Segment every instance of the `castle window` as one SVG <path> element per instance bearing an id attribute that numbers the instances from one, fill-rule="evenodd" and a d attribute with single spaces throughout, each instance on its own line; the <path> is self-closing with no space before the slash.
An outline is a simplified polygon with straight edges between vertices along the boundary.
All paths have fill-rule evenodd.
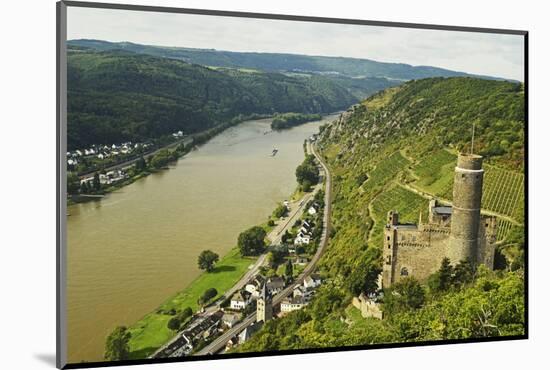
<path id="1" fill-rule="evenodd" d="M 400 275 L 403 276 L 408 276 L 408 269 L 405 267 L 403 267 L 400 272 Z"/>
<path id="2" fill-rule="evenodd" d="M 487 223 L 486 222 L 485 227 L 488 227 L 490 225 Z"/>
<path id="3" fill-rule="evenodd" d="M 401 240 L 404 241 L 405 239 L 405 235 L 402 235 Z"/>
<path id="4" fill-rule="evenodd" d="M 387 236 L 387 240 L 389 241 L 390 240 L 390 236 Z"/>
<path id="5" fill-rule="evenodd" d="M 463 173 L 461 177 L 464 178 L 467 176 L 464 174 Z"/>
<path id="6" fill-rule="evenodd" d="M 388 249 L 392 248 L 391 247 L 389 243 L 388 245 Z"/>

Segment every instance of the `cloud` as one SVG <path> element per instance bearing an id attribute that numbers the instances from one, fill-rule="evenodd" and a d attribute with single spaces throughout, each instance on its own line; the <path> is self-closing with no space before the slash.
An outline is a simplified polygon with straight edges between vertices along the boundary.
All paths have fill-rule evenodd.
<path id="1" fill-rule="evenodd" d="M 523 36 L 451 31 L 444 31 L 372 26 L 335 24 L 197 15 L 69 7 L 68 12 L 68 39 L 90 38 L 114 41 L 126 41 L 152 45 L 175 46 L 237 51 L 271 52 L 363 58 L 381 61 L 434 66 L 472 73 L 524 80 Z"/>

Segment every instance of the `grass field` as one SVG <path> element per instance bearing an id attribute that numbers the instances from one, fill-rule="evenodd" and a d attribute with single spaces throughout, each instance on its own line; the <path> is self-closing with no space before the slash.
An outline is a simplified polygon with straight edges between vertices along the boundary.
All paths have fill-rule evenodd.
<path id="1" fill-rule="evenodd" d="M 371 245 L 379 246 L 383 246 L 383 230 L 386 223 L 387 213 L 391 210 L 397 210 L 399 214 L 400 223 L 405 223 L 409 222 L 418 223 L 419 214 L 422 212 L 422 217 L 426 220 L 427 214 L 428 200 L 400 186 L 396 186 L 385 191 L 375 198 L 371 206 L 372 211 L 371 216 L 375 221 L 371 237 L 369 241 Z"/>
<path id="2" fill-rule="evenodd" d="M 131 358 L 143 358 L 148 356 L 174 336 L 174 332 L 167 328 L 167 323 L 172 316 L 164 313 L 174 308 L 178 312 L 190 306 L 195 312 L 199 307 L 196 300 L 209 288 L 213 288 L 222 293 L 233 286 L 247 270 L 250 265 L 254 263 L 255 259 L 241 257 L 237 248 L 234 248 L 217 263 L 215 270 L 211 273 L 203 273 L 186 288 L 165 302 L 156 310 L 150 313 L 129 328 L 132 336 L 130 342 Z"/>

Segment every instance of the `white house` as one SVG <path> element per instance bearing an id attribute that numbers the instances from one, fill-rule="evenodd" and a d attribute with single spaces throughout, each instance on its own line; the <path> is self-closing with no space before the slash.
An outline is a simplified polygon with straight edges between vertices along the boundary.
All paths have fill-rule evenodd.
<path id="1" fill-rule="evenodd" d="M 244 329 L 240 334 L 239 332 L 238 338 L 239 344 L 241 344 L 245 342 L 256 332 L 262 327 L 263 323 L 262 321 L 259 322 L 257 321 Z"/>
<path id="2" fill-rule="evenodd" d="M 246 298 L 245 298 L 241 292 L 236 292 L 232 297 L 230 303 L 230 308 L 236 310 L 240 310 L 245 309 L 249 302 L 250 301 Z"/>
<path id="3" fill-rule="evenodd" d="M 303 226 L 302 226 L 299 231 L 303 234 L 306 235 L 311 235 L 309 230 Z"/>
<path id="4" fill-rule="evenodd" d="M 303 286 L 307 289 L 313 289 L 321 285 L 321 281 L 322 283 L 320 276 L 317 274 L 312 274 L 310 275 L 304 279 Z"/>
<path id="5" fill-rule="evenodd" d="M 263 285 L 265 281 L 265 280 L 261 275 L 257 275 L 245 285 L 245 291 L 251 294 L 253 298 L 254 297 L 257 298 L 260 294 L 260 290 Z"/>
<path id="6" fill-rule="evenodd" d="M 283 280 L 280 276 L 276 276 L 269 278 L 267 281 L 266 287 L 269 293 L 273 296 L 277 294 L 283 290 L 285 286 L 284 278 Z"/>
<path id="7" fill-rule="evenodd" d="M 306 235 L 301 232 L 300 232 L 294 240 L 294 244 L 297 245 L 301 245 L 306 244 L 306 245 L 310 243 L 310 236 L 308 235 Z"/>
<path id="8" fill-rule="evenodd" d="M 308 258 L 299 256 L 297 256 L 293 262 L 294 265 L 304 266 L 309 262 Z"/>
<path id="9" fill-rule="evenodd" d="M 312 206 L 308 209 L 308 213 L 311 215 L 315 215 L 317 213 L 317 209 L 313 206 Z"/>
<path id="10" fill-rule="evenodd" d="M 281 301 L 281 305 L 280 309 L 281 313 L 286 313 L 294 311 L 299 310 L 308 304 L 302 296 L 297 296 L 299 297 L 287 298 L 286 298 Z"/>
<path id="11" fill-rule="evenodd" d="M 230 328 L 231 328 L 240 320 L 239 315 L 231 313 L 224 313 L 223 317 L 222 315 L 222 320 L 223 324 Z"/>
<path id="12" fill-rule="evenodd" d="M 309 302 L 314 293 L 314 289 L 308 289 L 301 285 L 297 285 L 294 289 L 293 292 L 293 296 L 294 298 L 299 297 L 303 297 L 303 298 L 305 302 Z"/>

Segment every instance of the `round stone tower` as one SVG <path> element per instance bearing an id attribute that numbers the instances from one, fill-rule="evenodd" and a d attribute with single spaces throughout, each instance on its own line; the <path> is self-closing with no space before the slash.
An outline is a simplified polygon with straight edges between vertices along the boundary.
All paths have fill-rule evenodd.
<path id="1" fill-rule="evenodd" d="M 459 154 L 457 164 L 455 171 L 453 193 L 453 204 L 451 226 L 451 236 L 449 242 L 449 249 L 447 255 L 453 264 L 468 259 L 473 263 L 477 264 L 478 249 L 479 243 L 480 213 L 482 193 L 482 185 L 484 172 L 482 168 L 482 156 L 471 154 Z"/>

